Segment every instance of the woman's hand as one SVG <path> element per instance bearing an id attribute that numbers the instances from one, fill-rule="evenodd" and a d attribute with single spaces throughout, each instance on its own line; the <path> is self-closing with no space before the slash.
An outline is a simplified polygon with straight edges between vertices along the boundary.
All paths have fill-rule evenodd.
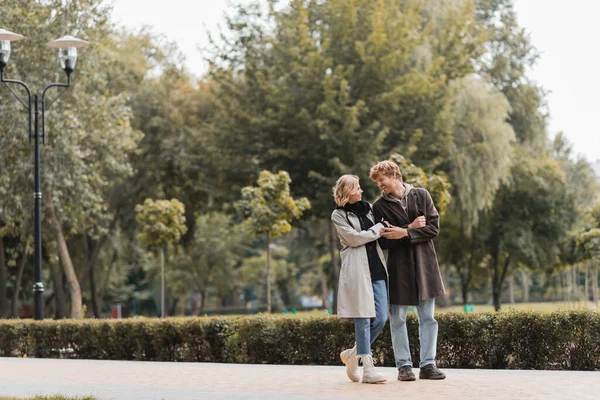
<path id="1" fill-rule="evenodd" d="M 408 235 L 408 231 L 405 229 L 397 227 L 391 227 L 387 228 L 383 228 L 381 236 L 387 239 L 400 239 L 405 237 Z"/>

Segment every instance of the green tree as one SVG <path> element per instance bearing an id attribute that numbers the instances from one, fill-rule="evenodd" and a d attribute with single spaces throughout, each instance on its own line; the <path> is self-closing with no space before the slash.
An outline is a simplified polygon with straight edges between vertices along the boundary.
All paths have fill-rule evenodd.
<path id="1" fill-rule="evenodd" d="M 236 14 L 227 20 L 227 30 L 215 47 L 209 76 L 217 86 L 217 105 L 213 125 L 228 159 L 233 161 L 226 169 L 229 180 L 243 186 L 262 169 L 288 171 L 294 183 L 294 194 L 307 195 L 318 218 L 328 218 L 334 205 L 331 196 L 331 186 L 342 173 L 354 173 L 368 180 L 369 166 L 392 153 L 399 152 L 429 173 L 446 161 L 451 140 L 450 117 L 451 93 L 448 78 L 456 79 L 474 71 L 472 60 L 482 52 L 482 35 L 471 3 L 445 9 L 443 23 L 438 25 L 445 39 L 437 39 L 433 19 L 418 1 L 390 0 L 358 0 L 302 1 L 297 0 L 284 4 L 270 0 L 265 14 L 258 5 L 239 6 Z M 335 232 L 330 223 L 328 244 L 332 262 L 332 282 L 337 282 L 338 266 Z M 367 183 L 367 192 L 375 193 L 375 186 Z"/>
<path id="2" fill-rule="evenodd" d="M 598 310 L 599 275 L 598 260 L 600 257 L 600 204 L 597 199 L 593 206 L 587 208 L 579 225 L 581 229 L 575 229 L 571 236 L 572 240 L 572 248 L 573 256 L 572 261 L 578 262 L 587 261 L 592 261 L 594 265 L 591 282 L 592 282 L 592 292 L 596 307 Z"/>
<path id="3" fill-rule="evenodd" d="M 487 79 L 506 96 L 511 107 L 509 121 L 515 132 L 518 144 L 530 146 L 538 154 L 546 149 L 547 138 L 546 125 L 547 113 L 545 109 L 543 89 L 531 81 L 527 75 L 528 71 L 532 68 L 540 55 L 531 42 L 528 32 L 518 24 L 518 19 L 511 0 L 475 0 L 477 20 L 484 28 L 487 34 L 486 47 L 486 56 L 475 61 L 480 74 Z"/>
<path id="4" fill-rule="evenodd" d="M 483 218 L 483 223 L 476 233 L 485 238 L 485 245 L 488 256 L 488 267 L 491 279 L 492 292 L 495 309 L 499 311 L 502 289 L 510 267 L 521 264 L 536 268 L 557 263 L 560 255 L 560 241 L 576 220 L 575 200 L 568 190 L 568 181 L 560 163 L 546 156 L 538 159 L 529 158 L 525 154 L 512 168 L 509 186 L 499 190 L 493 207 Z"/>
<path id="5" fill-rule="evenodd" d="M 283 246 L 279 245 L 276 246 L 272 244 L 271 248 L 268 252 L 264 251 L 259 251 L 257 255 L 245 258 L 241 266 L 237 271 L 237 279 L 245 285 L 255 285 L 259 286 L 256 295 L 259 300 L 265 304 L 271 304 L 274 309 L 281 310 L 287 306 L 293 307 L 295 298 L 299 290 L 296 279 L 297 265 L 288 261 L 289 254 L 289 250 Z M 270 260 L 269 286 L 264 284 L 264 268 L 268 256 Z"/>
<path id="6" fill-rule="evenodd" d="M 109 206 L 113 183 L 131 173 L 130 156 L 141 136 L 130 125 L 131 114 L 124 96 L 115 96 L 106 90 L 106 73 L 111 62 L 101 46 L 112 30 L 108 20 L 111 9 L 99 0 L 27 2 L 18 0 L 7 0 L 1 5 L 2 24 L 34 40 L 20 42 L 19 46 L 27 46 L 27 51 L 15 51 L 6 71 L 7 76 L 22 78 L 37 91 L 47 82 L 63 79 L 53 53 L 44 46 L 48 41 L 78 30 L 80 35 L 91 43 L 78 60 L 72 88 L 61 97 L 61 103 L 49 108 L 46 117 L 46 134 L 48 143 L 44 150 L 43 161 L 44 232 L 46 238 L 54 237 L 68 284 L 71 298 L 71 316 L 79 319 L 82 315 L 82 296 L 72 252 L 67 242 L 76 235 L 87 233 L 94 235 L 106 232 L 112 218 Z M 12 221 L 33 208 L 28 199 L 31 171 L 31 150 L 26 138 L 26 117 L 13 111 L 15 104 L 7 104 L 9 96 L 3 96 L 0 112 L 3 116 L 0 128 L 0 159 L 13 160 L 3 172 L 4 183 L 9 189 L 0 193 L 9 193 L 15 199 L 10 202 L 11 210 L 7 224 L 28 229 L 28 224 Z"/>
<path id="7" fill-rule="evenodd" d="M 504 95 L 480 77 L 471 75 L 452 82 L 451 86 L 454 90 L 454 99 L 452 103 L 452 126 L 453 138 L 447 161 L 441 168 L 448 173 L 448 179 L 452 186 L 452 200 L 449 213 L 443 222 L 446 227 L 445 233 L 440 239 L 445 263 L 454 268 L 460 279 L 463 302 L 468 303 L 468 293 L 473 275 L 473 269 L 480 265 L 485 255 L 480 246 L 481 242 L 472 232 L 479 222 L 480 213 L 489 209 L 493 204 L 497 191 L 502 183 L 507 181 L 513 159 L 512 155 L 515 136 L 513 129 L 507 121 L 510 109 L 508 102 Z M 458 242 L 464 245 L 457 246 Z"/>
<path id="8" fill-rule="evenodd" d="M 160 257 L 161 271 L 161 317 L 165 317 L 165 254 L 167 250 L 167 246 L 176 244 L 186 232 L 187 228 L 185 224 L 186 219 L 184 215 L 185 211 L 184 205 L 176 199 L 168 200 L 158 200 L 146 199 L 143 204 L 136 206 L 136 219 L 139 231 L 138 238 L 145 246 L 158 249 Z"/>
<path id="9" fill-rule="evenodd" d="M 200 294 L 200 305 L 198 311 L 201 315 L 204 310 L 209 288 L 215 288 L 219 294 L 229 293 L 238 283 L 235 278 L 235 267 L 239 264 L 242 255 L 247 246 L 247 237 L 246 227 L 239 225 L 233 225 L 231 216 L 216 212 L 211 212 L 198 217 L 195 225 L 196 229 L 187 250 L 181 250 L 181 260 L 175 265 L 181 273 L 183 279 L 190 283 L 191 288 Z"/>
<path id="10" fill-rule="evenodd" d="M 270 273 L 270 262 L 271 240 L 276 238 L 292 230 L 291 222 L 300 218 L 305 210 L 310 209 L 310 202 L 305 198 L 295 200 L 290 194 L 290 186 L 291 180 L 289 174 L 285 171 L 280 171 L 276 174 L 266 171 L 261 171 L 256 187 L 249 186 L 242 189 L 242 197 L 234 206 L 246 217 L 251 230 L 258 235 L 265 235 L 266 241 L 265 287 L 267 303 L 267 312 L 271 312 Z"/>

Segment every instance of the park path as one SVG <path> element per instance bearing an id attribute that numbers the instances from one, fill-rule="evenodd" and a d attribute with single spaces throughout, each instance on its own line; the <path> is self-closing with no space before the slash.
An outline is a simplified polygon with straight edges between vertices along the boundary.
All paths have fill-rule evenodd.
<path id="1" fill-rule="evenodd" d="M 375 385 L 352 383 L 346 378 L 343 366 L 299 366 L 187 363 L 37 359 L 0 358 L 0 395 L 24 397 L 40 394 L 62 394 L 72 396 L 92 395 L 102 400 L 251 400 L 279 399 L 283 400 L 384 399 L 436 400 L 529 399 L 600 399 L 600 372 L 534 371 L 512 370 L 445 370 L 449 378 L 442 381 L 397 382 L 395 368 L 379 368 L 388 378 L 388 383 Z"/>

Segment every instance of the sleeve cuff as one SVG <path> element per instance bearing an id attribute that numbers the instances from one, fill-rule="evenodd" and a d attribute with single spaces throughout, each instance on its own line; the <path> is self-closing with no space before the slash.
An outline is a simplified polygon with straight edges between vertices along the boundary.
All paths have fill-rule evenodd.
<path id="1" fill-rule="evenodd" d="M 381 230 L 387 227 L 386 226 L 383 222 L 378 222 L 377 224 L 372 227 L 377 228 L 377 230 L 378 234 L 381 234 Z"/>

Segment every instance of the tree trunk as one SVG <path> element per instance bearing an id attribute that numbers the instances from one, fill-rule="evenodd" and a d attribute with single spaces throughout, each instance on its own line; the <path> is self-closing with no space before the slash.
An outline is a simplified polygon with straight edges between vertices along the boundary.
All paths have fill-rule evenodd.
<path id="1" fill-rule="evenodd" d="M 464 272 L 462 267 L 458 266 L 457 267 L 461 282 L 461 290 L 463 302 L 463 305 L 467 304 L 469 299 L 468 298 L 470 283 L 472 279 L 472 270 L 475 254 L 473 248 L 474 247 L 473 242 L 473 238 L 471 241 L 471 250 L 468 263 L 467 264 L 467 268 Z"/>
<path id="2" fill-rule="evenodd" d="M 100 318 L 100 309 L 101 311 L 100 303 L 98 298 L 98 294 L 96 282 L 95 271 L 95 265 L 91 263 L 89 272 L 90 288 L 90 293 L 92 305 L 92 310 L 95 318 Z"/>
<path id="3" fill-rule="evenodd" d="M 200 294 L 201 297 L 200 298 L 199 313 L 200 315 L 204 312 L 206 295 L 206 289 L 203 289 Z"/>
<path id="4" fill-rule="evenodd" d="M 52 225 L 55 231 L 59 254 L 67 280 L 71 297 L 71 318 L 75 319 L 79 319 L 83 318 L 82 309 L 82 298 L 81 291 L 69 252 L 62 230 L 62 225 L 55 213 L 54 206 L 50 200 L 49 205 L 51 216 Z"/>
<path id="5" fill-rule="evenodd" d="M 577 267 L 573 266 L 571 269 L 572 290 L 572 298 L 574 303 L 579 301 L 578 274 Z"/>
<path id="6" fill-rule="evenodd" d="M 489 261 L 489 266 L 491 278 L 492 299 L 494 306 L 495 311 L 500 311 L 500 296 L 497 292 L 498 282 L 498 254 L 492 254 Z"/>
<path id="7" fill-rule="evenodd" d="M 102 304 L 102 299 L 104 298 L 104 294 L 108 291 L 110 281 L 110 277 L 115 265 L 119 258 L 119 253 L 115 250 L 113 253 L 109 267 L 104 278 L 104 280 L 100 288 L 98 288 L 97 298 L 100 304 L 100 309 Z"/>
<path id="8" fill-rule="evenodd" d="M 501 297 L 503 284 L 505 279 L 508 268 L 510 264 L 512 255 L 509 254 L 500 270 L 498 265 L 499 261 L 499 254 L 495 252 L 490 259 L 490 267 L 492 275 L 492 290 L 493 300 L 495 311 L 499 311 L 501 306 Z"/>
<path id="9" fill-rule="evenodd" d="M 587 303 L 589 299 L 589 264 L 586 264 L 585 266 L 584 295 L 584 300 L 585 306 L 587 309 L 588 304 Z"/>
<path id="10" fill-rule="evenodd" d="M 7 289 L 7 277 L 8 275 L 6 261 L 4 244 L 3 237 L 0 237 L 0 318 L 5 318 L 8 312 Z"/>
<path id="11" fill-rule="evenodd" d="M 508 277 L 509 301 L 510 304 L 515 304 L 515 283 L 514 276 L 512 275 Z"/>
<path id="12" fill-rule="evenodd" d="M 331 305 L 329 299 L 329 292 L 327 284 L 327 280 L 324 271 L 320 271 L 320 283 L 323 302 L 323 304 L 326 309 L 331 311 Z"/>
<path id="13" fill-rule="evenodd" d="M 95 264 L 91 262 L 94 255 L 99 253 L 98 248 L 95 244 L 94 241 L 90 235 L 84 235 L 84 245 L 87 256 L 86 264 L 80 275 L 78 276 L 78 280 L 82 288 L 85 287 L 85 280 L 90 279 L 90 295 L 92 306 L 92 311 L 94 318 L 99 318 L 100 312 L 96 295 L 97 291 L 93 268 Z"/>
<path id="14" fill-rule="evenodd" d="M 180 301 L 180 297 L 176 297 L 172 299 L 169 305 L 168 311 L 168 315 L 177 315 L 177 307 Z"/>
<path id="15" fill-rule="evenodd" d="M 165 251 L 164 246 L 160 246 L 160 252 L 161 274 L 161 315 L 160 313 L 161 318 L 165 318 Z"/>
<path id="16" fill-rule="evenodd" d="M 564 284 L 563 279 L 563 273 L 561 270 L 555 277 L 556 289 L 557 297 L 556 301 L 563 302 L 564 300 L 564 293 L 563 288 Z"/>
<path id="17" fill-rule="evenodd" d="M 594 272 L 592 276 L 592 285 L 593 291 L 592 289 L 593 297 L 593 302 L 595 303 L 595 307 L 596 311 L 600 311 L 598 309 L 598 287 L 599 275 L 598 277 L 599 271 L 598 264 L 595 264 L 594 268 Z"/>
<path id="18" fill-rule="evenodd" d="M 66 302 L 63 285 L 63 272 L 57 264 L 56 258 L 51 257 L 49 264 L 52 276 L 53 282 L 54 295 L 56 311 L 55 309 L 55 319 L 62 319 L 66 317 Z"/>
<path id="19" fill-rule="evenodd" d="M 529 302 L 529 287 L 528 276 L 527 272 L 526 272 L 522 270 L 520 273 L 521 277 L 522 295 L 522 301 L 525 303 Z"/>
<path id="20" fill-rule="evenodd" d="M 463 305 L 466 305 L 468 302 L 468 284 L 462 281 L 462 277 L 461 280 L 461 289 L 462 299 Z"/>
<path id="21" fill-rule="evenodd" d="M 500 311 L 501 305 L 500 297 L 500 293 L 497 292 L 497 290 L 494 290 L 492 294 L 493 296 L 493 303 L 495 311 Z"/>
<path id="22" fill-rule="evenodd" d="M 169 302 L 169 307 L 167 307 L 167 315 L 177 315 L 177 307 L 181 298 L 177 297 L 173 298 L 172 298 L 170 304 Z"/>
<path id="23" fill-rule="evenodd" d="M 266 301 L 267 313 L 271 313 L 271 296 L 270 273 L 270 236 L 268 232 L 266 235 L 267 248 L 266 257 L 265 286 L 266 294 Z"/>
<path id="24" fill-rule="evenodd" d="M 11 310 L 12 308 L 12 318 L 19 318 L 18 310 L 19 302 L 19 297 L 21 286 L 22 279 L 26 263 L 29 257 L 29 252 L 30 238 L 28 234 L 26 241 L 24 249 L 21 260 L 19 261 L 16 279 L 15 282 L 15 287 L 13 292 Z"/>
<path id="25" fill-rule="evenodd" d="M 108 233 L 101 237 L 95 244 L 89 235 L 86 235 L 86 239 L 88 244 L 88 250 L 93 249 L 93 250 L 89 256 L 85 268 L 83 268 L 78 279 L 82 287 L 84 286 L 92 269 L 95 265 L 99 257 L 101 251 L 107 241 L 109 236 L 115 228 L 117 221 L 117 216 L 115 216 L 110 225 L 108 229 Z"/>
<path id="26" fill-rule="evenodd" d="M 330 255 L 332 268 L 333 282 L 334 293 L 333 294 L 333 299 L 332 314 L 337 314 L 337 307 L 338 287 L 339 281 L 340 267 L 338 263 L 337 252 L 336 240 L 336 236 L 333 223 L 330 221 L 328 221 L 328 227 L 329 237 L 328 244 Z"/>
<path id="27" fill-rule="evenodd" d="M 567 269 L 563 272 L 565 273 L 566 291 L 565 296 L 566 294 L 566 301 L 569 302 L 572 300 L 573 288 L 572 289 L 573 284 L 572 273 L 571 269 Z"/>

